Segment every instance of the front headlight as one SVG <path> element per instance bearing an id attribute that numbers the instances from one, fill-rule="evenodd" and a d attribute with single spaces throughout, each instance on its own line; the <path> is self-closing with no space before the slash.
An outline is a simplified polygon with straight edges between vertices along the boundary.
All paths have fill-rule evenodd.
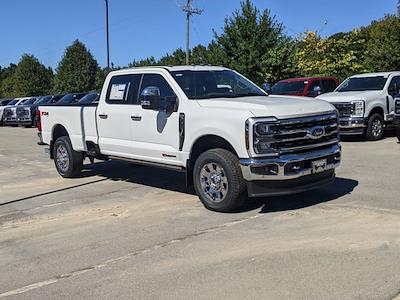
<path id="1" fill-rule="evenodd" d="M 352 105 L 353 104 L 351 116 L 356 117 L 362 117 L 364 116 L 365 106 L 365 102 L 362 100 L 355 100 L 357 101 L 352 101 Z"/>
<path id="2" fill-rule="evenodd" d="M 275 156 L 280 154 L 276 150 L 271 147 L 273 140 L 271 136 L 274 132 L 274 125 L 278 119 L 271 117 L 269 118 L 251 119 L 248 129 L 251 131 L 252 145 L 255 155 L 271 156 Z"/>

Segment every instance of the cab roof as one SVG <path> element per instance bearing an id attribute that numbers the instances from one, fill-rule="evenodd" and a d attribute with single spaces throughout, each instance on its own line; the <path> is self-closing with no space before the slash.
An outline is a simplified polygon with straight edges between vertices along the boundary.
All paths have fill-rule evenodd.
<path id="1" fill-rule="evenodd" d="M 392 75 L 400 75 L 400 71 L 393 71 L 389 72 L 385 72 L 369 73 L 359 74 L 352 76 L 351 77 L 351 78 L 372 77 L 377 77 L 381 76 L 386 78 Z"/>
<path id="2" fill-rule="evenodd" d="M 293 82 L 310 81 L 323 80 L 330 79 L 337 80 L 337 78 L 332 76 L 320 76 L 318 77 L 307 77 L 293 78 L 281 80 L 280 82 L 288 83 Z"/>

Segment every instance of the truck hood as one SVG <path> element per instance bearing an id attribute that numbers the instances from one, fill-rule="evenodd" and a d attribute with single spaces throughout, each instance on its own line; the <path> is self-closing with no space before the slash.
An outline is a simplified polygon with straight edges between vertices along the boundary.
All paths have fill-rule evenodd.
<path id="1" fill-rule="evenodd" d="M 250 111 L 255 117 L 265 117 L 288 118 L 299 117 L 318 114 L 331 112 L 335 110 L 335 108 L 327 102 L 304 97 L 276 96 L 261 96 L 257 97 L 225 98 L 210 99 L 198 100 L 198 103 L 201 107 L 217 109 L 230 110 Z"/>
<path id="2" fill-rule="evenodd" d="M 353 92 L 335 92 L 324 94 L 321 95 L 317 97 L 317 99 L 324 100 L 330 102 L 350 102 L 356 100 L 364 100 L 366 101 L 375 99 L 381 95 L 382 91 L 355 91 Z"/>

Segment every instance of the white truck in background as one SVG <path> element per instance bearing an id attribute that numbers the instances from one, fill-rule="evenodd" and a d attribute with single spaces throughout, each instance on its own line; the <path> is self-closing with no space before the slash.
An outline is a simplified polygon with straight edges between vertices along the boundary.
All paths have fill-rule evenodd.
<path id="1" fill-rule="evenodd" d="M 111 159 L 127 160 L 137 164 L 153 166 L 185 172 L 188 186 L 193 184 L 197 195 L 208 209 L 224 212 L 235 210 L 248 197 L 259 197 L 290 194 L 317 188 L 334 180 L 335 170 L 340 164 L 341 154 L 338 131 L 338 118 L 335 108 L 327 102 L 297 97 L 270 97 L 262 90 L 237 72 L 221 67 L 199 66 L 183 66 L 179 67 L 157 67 L 137 68 L 111 72 L 106 78 L 98 104 L 55 106 L 39 106 L 39 135 L 42 143 L 49 145 L 49 152 L 60 175 L 64 177 L 76 177 L 80 175 L 84 158 Z"/>
<path id="2" fill-rule="evenodd" d="M 392 124 L 394 117 L 394 108 L 395 104 L 394 97 L 399 93 L 400 85 L 400 72 L 388 72 L 384 73 L 372 73 L 356 75 L 348 78 L 333 92 L 321 95 L 316 98 L 328 101 L 336 107 L 339 113 L 340 119 L 340 131 L 341 135 L 365 135 L 368 140 L 377 140 L 382 139 L 385 127 Z"/>

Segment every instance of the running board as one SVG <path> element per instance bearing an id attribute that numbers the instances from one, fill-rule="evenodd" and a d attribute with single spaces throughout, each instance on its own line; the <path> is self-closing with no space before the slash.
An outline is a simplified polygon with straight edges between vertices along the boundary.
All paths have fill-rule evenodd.
<path id="1" fill-rule="evenodd" d="M 109 159 L 118 160 L 124 161 L 139 165 L 154 167 L 159 168 L 176 171 L 181 172 L 185 172 L 186 170 L 185 168 L 181 166 L 177 166 L 159 163 L 133 159 L 127 158 L 118 157 L 114 156 L 109 156 L 108 155 Z"/>

